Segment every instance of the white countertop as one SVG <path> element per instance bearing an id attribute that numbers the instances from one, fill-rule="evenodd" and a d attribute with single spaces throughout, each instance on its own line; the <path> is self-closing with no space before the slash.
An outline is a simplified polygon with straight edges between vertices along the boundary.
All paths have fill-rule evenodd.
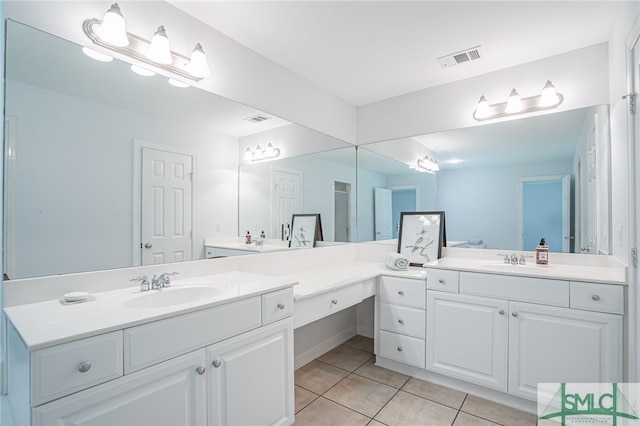
<path id="1" fill-rule="evenodd" d="M 563 264 L 538 265 L 529 261 L 526 265 L 516 265 L 506 264 L 499 260 L 491 260 L 479 258 L 446 257 L 427 263 L 424 267 L 431 268 L 455 270 L 473 272 L 488 273 L 543 278 L 593 282 L 607 284 L 626 285 L 626 267 L 609 267 Z"/>
<path id="2" fill-rule="evenodd" d="M 125 328 L 222 304 L 291 286 L 296 282 L 289 277 L 271 277 L 241 272 L 231 272 L 173 281 L 168 291 L 189 287 L 212 287 L 221 291 L 218 295 L 201 298 L 182 304 L 162 307 L 128 308 L 126 304 L 139 297 L 154 296 L 154 293 L 166 291 L 164 289 L 141 292 L 139 286 L 92 294 L 95 300 L 73 304 L 64 304 L 59 300 L 53 300 L 4 308 L 7 316 L 19 332 L 28 348 L 33 350 L 89 336 Z"/>

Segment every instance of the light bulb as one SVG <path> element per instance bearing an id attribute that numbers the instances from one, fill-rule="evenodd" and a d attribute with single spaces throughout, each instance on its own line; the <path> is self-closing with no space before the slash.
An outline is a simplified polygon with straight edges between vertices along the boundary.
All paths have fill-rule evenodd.
<path id="1" fill-rule="evenodd" d="M 188 66 L 188 72 L 192 75 L 199 78 L 204 78 L 212 75 L 208 66 L 206 54 L 204 52 L 201 45 L 197 43 L 192 53 L 189 65 Z"/>
<path id="2" fill-rule="evenodd" d="M 171 53 L 169 40 L 163 26 L 160 26 L 154 34 L 151 40 L 147 57 L 154 62 L 161 64 L 173 64 L 173 59 Z"/>
<path id="3" fill-rule="evenodd" d="M 490 114 L 490 108 L 489 103 L 484 95 L 482 95 L 479 101 L 476 109 L 475 116 L 477 118 L 485 118 L 489 116 Z"/>
<path id="4" fill-rule="evenodd" d="M 515 113 L 519 112 L 523 109 L 520 97 L 514 87 L 511 92 L 507 102 L 507 106 L 506 107 L 505 112 L 510 113 Z"/>
<path id="5" fill-rule="evenodd" d="M 97 34 L 101 40 L 114 46 L 124 47 L 129 45 L 129 41 L 126 33 L 125 22 L 118 4 L 114 3 L 107 12 L 106 12 L 102 23 L 96 31 Z"/>
<path id="6" fill-rule="evenodd" d="M 542 91 L 539 103 L 538 105 L 542 107 L 547 107 L 555 105 L 559 103 L 560 99 L 555 88 L 552 83 L 548 80 L 545 85 Z"/>
<path id="7" fill-rule="evenodd" d="M 110 56 L 94 50 L 87 47 L 83 47 L 82 50 L 84 54 L 93 59 L 102 62 L 111 62 L 114 58 Z"/>
<path id="8" fill-rule="evenodd" d="M 244 158 L 244 160 L 248 161 L 252 159 L 253 155 L 253 154 L 250 148 L 248 146 L 245 151 Z"/>
<path id="9" fill-rule="evenodd" d="M 181 81 L 170 78 L 168 81 L 169 84 L 175 87 L 181 88 L 185 88 L 190 87 L 190 85 Z"/>
<path id="10" fill-rule="evenodd" d="M 134 64 L 135 65 L 131 65 L 131 70 L 135 73 L 139 75 L 147 77 L 156 75 L 156 73 L 148 69 Z"/>

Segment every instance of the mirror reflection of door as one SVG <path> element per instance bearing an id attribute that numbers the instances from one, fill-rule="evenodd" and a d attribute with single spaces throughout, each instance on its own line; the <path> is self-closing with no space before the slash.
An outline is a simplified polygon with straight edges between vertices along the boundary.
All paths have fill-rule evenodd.
<path id="1" fill-rule="evenodd" d="M 374 188 L 374 240 L 386 240 L 391 239 L 393 234 L 392 229 L 393 218 L 392 215 L 392 192 L 390 189 L 382 188 Z"/>
<path id="2" fill-rule="evenodd" d="M 297 213 L 301 213 L 302 199 L 302 172 L 291 170 L 274 170 L 273 175 L 274 189 L 273 194 L 274 198 L 273 203 L 273 229 L 271 235 L 283 237 L 283 232 L 289 235 L 292 215 Z"/>
<path id="3" fill-rule="evenodd" d="M 334 184 L 334 241 L 339 242 L 350 242 L 350 230 L 351 214 L 350 210 L 351 188 L 351 184 L 343 182 L 335 181 Z"/>
<path id="4" fill-rule="evenodd" d="M 142 180 L 141 229 L 142 233 L 141 250 L 142 265 L 160 264 L 170 262 L 179 262 L 192 260 L 192 237 L 193 160 L 191 156 L 173 152 L 148 148 L 142 148 Z"/>
<path id="5" fill-rule="evenodd" d="M 580 243 L 576 250 L 580 250 L 581 253 L 596 253 L 597 247 L 597 188 L 596 135 L 595 126 L 589 132 L 587 142 L 586 157 L 584 162 L 581 166 L 581 216 Z"/>
<path id="6" fill-rule="evenodd" d="M 557 252 L 570 252 L 570 220 L 570 175 L 565 176 L 558 176 L 523 178 L 521 182 L 522 239 L 521 250 L 534 251 L 543 237 L 546 241 L 550 251 Z"/>
<path id="7" fill-rule="evenodd" d="M 397 187 L 391 188 L 392 192 L 392 215 L 393 239 L 398 238 L 399 234 L 400 220 L 400 216 L 401 212 L 410 212 L 417 211 L 417 194 L 416 187 Z"/>

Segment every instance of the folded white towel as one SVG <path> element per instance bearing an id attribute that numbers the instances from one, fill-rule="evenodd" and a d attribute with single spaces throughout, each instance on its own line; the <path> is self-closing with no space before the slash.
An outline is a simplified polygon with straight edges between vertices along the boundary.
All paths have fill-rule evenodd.
<path id="1" fill-rule="evenodd" d="M 395 270 L 401 271 L 408 270 L 410 264 L 409 260 L 405 255 L 398 253 L 390 253 L 386 256 L 385 263 L 386 267 L 390 269 Z"/>

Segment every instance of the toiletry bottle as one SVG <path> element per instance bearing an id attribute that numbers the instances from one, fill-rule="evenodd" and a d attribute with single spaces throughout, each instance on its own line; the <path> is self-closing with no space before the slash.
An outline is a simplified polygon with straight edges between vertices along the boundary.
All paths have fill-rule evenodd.
<path id="1" fill-rule="evenodd" d="M 265 230 L 261 231 L 260 238 L 265 239 L 266 237 L 266 235 L 264 231 Z"/>
<path id="2" fill-rule="evenodd" d="M 542 238 L 539 245 L 537 246 L 536 251 L 536 263 L 540 265 L 544 265 L 548 264 L 548 247 L 544 238 Z"/>
<path id="3" fill-rule="evenodd" d="M 252 239 L 251 235 L 249 231 L 247 231 L 246 238 L 246 244 L 251 244 L 252 240 Z"/>

